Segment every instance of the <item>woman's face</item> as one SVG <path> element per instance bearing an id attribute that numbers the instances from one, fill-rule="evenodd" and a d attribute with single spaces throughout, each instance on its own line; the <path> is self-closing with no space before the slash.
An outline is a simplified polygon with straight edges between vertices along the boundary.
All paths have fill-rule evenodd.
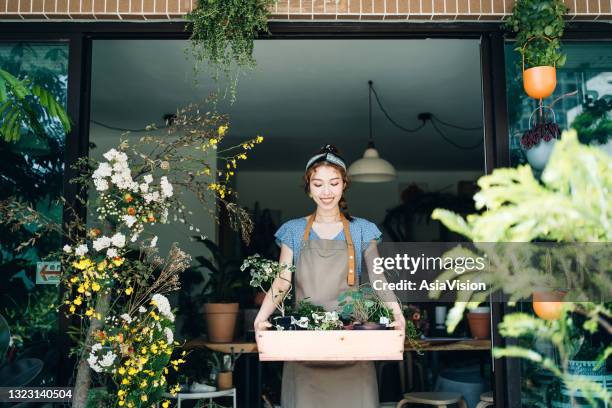
<path id="1" fill-rule="evenodd" d="M 310 194 L 317 205 L 319 207 L 323 209 L 332 209 L 337 208 L 344 189 L 344 184 L 341 173 L 331 166 L 323 165 L 324 166 L 317 167 L 310 178 L 309 185 Z"/>

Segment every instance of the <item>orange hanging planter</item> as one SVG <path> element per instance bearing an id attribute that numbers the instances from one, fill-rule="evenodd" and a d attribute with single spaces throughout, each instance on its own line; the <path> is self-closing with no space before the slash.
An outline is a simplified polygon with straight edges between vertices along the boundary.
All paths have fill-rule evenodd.
<path id="1" fill-rule="evenodd" d="M 538 66 L 526 69 L 525 68 L 525 49 L 528 43 L 536 37 L 533 37 L 527 41 L 523 47 L 522 58 L 522 68 L 524 89 L 527 95 L 535 99 L 544 99 L 551 95 L 555 90 L 557 81 L 556 78 L 556 66 Z M 541 37 L 548 41 L 552 41 L 547 37 Z"/>
<path id="2" fill-rule="evenodd" d="M 542 319 L 547 320 L 557 320 L 561 315 L 563 307 L 563 299 L 565 295 L 565 292 L 557 291 L 535 291 L 533 294 L 532 304 L 535 314 Z"/>

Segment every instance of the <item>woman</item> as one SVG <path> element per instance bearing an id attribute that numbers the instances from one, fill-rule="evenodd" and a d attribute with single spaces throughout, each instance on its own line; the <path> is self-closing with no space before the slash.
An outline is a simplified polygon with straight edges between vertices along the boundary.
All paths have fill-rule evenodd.
<path id="1" fill-rule="evenodd" d="M 303 188 L 316 205 L 316 212 L 310 216 L 291 220 L 282 225 L 276 233 L 277 243 L 281 246 L 280 263 L 296 265 L 295 288 L 296 301 L 307 297 L 314 303 L 325 307 L 329 311 L 337 308 L 337 297 L 350 287 L 358 285 L 362 257 L 377 254 L 376 245 L 381 235 L 377 227 L 367 220 L 349 216 L 343 194 L 348 186 L 346 165 L 334 146 L 327 145 L 307 162 Z M 320 362 L 310 363 L 288 362 L 284 363 L 282 386 L 282 408 L 328 408 L 351 407 L 374 408 L 379 406 L 374 362 L 368 361 L 331 363 Z M 275 309 L 274 301 L 269 291 L 255 320 L 255 331 L 264 330 L 271 326 L 268 319 Z M 285 271 L 273 284 L 275 293 L 289 290 L 292 277 L 290 271 Z M 392 302 L 387 305 L 393 310 L 396 330 L 404 330 L 405 321 L 398 303 Z"/>

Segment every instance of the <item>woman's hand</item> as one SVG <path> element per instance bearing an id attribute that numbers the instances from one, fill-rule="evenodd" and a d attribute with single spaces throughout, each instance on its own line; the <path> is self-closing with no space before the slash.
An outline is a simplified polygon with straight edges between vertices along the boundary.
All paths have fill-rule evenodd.
<path id="1" fill-rule="evenodd" d="M 402 313 L 394 313 L 394 321 L 388 325 L 393 328 L 394 326 L 395 330 L 400 330 L 405 331 L 406 323 L 405 319 Z"/>
<path id="2" fill-rule="evenodd" d="M 271 323 L 270 323 L 266 320 L 260 320 L 256 319 L 254 323 L 254 328 L 255 332 L 257 332 L 261 330 L 266 330 L 271 327 L 272 327 Z"/>

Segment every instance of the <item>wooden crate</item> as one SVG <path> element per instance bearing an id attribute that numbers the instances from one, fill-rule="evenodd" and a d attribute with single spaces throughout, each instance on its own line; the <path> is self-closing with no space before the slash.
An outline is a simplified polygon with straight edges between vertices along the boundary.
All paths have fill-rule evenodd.
<path id="1" fill-rule="evenodd" d="M 347 361 L 370 360 L 402 360 L 404 348 L 404 332 L 399 330 L 336 330 L 332 331 L 259 331 L 256 338 L 260 361 Z"/>

